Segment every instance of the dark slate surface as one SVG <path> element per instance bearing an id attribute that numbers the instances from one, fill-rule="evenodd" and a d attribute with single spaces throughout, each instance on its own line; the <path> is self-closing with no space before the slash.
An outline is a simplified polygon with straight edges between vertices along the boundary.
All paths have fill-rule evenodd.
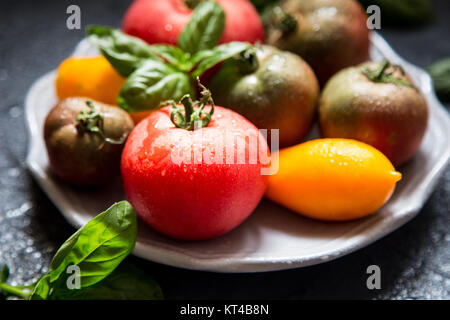
<path id="1" fill-rule="evenodd" d="M 80 5 L 82 12 L 82 25 L 100 24 L 117 26 L 130 1 L 18 1 L 1 0 L 0 5 L 0 244 L 0 262 L 7 262 L 11 269 L 11 282 L 15 284 L 29 282 L 45 272 L 51 258 L 57 248 L 74 231 L 32 179 L 24 164 L 27 146 L 27 138 L 24 124 L 23 103 L 25 93 L 35 79 L 56 66 L 72 51 L 75 45 L 83 36 L 83 31 L 69 31 L 65 25 L 67 5 L 74 3 Z M 435 299 L 450 299 L 450 238 L 449 231 L 450 170 L 447 169 L 429 200 L 416 218 L 395 232 L 364 249 L 335 261 L 316 266 L 287 271 L 255 274 L 219 274 L 189 271 L 153 263 L 133 257 L 129 258 L 155 277 L 159 281 L 167 299 L 250 298 L 286 298 L 291 299 L 322 298 L 402 299 L 406 298 Z M 386 29 L 381 32 L 400 55 L 420 66 L 425 67 L 436 59 L 450 55 L 450 1 L 434 1 L 438 21 L 424 27 L 409 29 Z M 380 265 L 382 273 L 382 290 L 369 291 L 366 287 L 366 267 L 372 264 Z"/>

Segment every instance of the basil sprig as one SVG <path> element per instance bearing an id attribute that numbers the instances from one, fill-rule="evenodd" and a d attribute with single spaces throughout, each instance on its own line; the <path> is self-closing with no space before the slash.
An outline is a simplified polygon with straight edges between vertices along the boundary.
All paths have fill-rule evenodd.
<path id="1" fill-rule="evenodd" d="M 122 201 L 115 204 L 105 211 L 94 218 L 70 237 L 60 248 L 55 255 L 52 261 L 48 272 L 41 277 L 35 284 L 25 287 L 16 287 L 6 284 L 9 272 L 5 266 L 0 274 L 0 290 L 6 294 L 18 296 L 27 299 L 41 300 L 54 299 L 98 299 L 103 297 L 110 299 L 130 298 L 143 299 L 154 299 L 162 297 L 159 287 L 148 277 L 125 265 L 120 265 L 124 258 L 130 254 L 135 245 L 137 234 L 137 219 L 134 210 L 127 201 Z M 80 289 L 68 289 L 67 280 L 72 275 L 67 273 L 68 267 L 73 265 L 79 267 Z"/>
<path id="2" fill-rule="evenodd" d="M 162 101 L 171 100 L 180 100 L 186 93 L 196 99 L 196 78 L 212 67 L 252 47 L 249 43 L 239 42 L 233 42 L 217 46 L 225 26 L 225 14 L 220 5 L 212 1 L 204 1 L 196 7 L 189 22 L 178 37 L 178 46 L 161 44 L 150 45 L 135 37 L 127 35 L 118 30 L 106 27 L 92 26 L 87 29 L 87 34 L 90 41 L 97 46 L 99 50 L 117 71 L 127 79 L 120 91 L 117 103 L 122 108 L 130 112 L 135 112 L 155 109 L 159 108 Z"/>
<path id="3" fill-rule="evenodd" d="M 130 112 L 153 109 L 163 101 L 171 99 L 175 96 L 176 97 L 182 96 L 187 93 L 195 95 L 194 87 L 192 86 L 190 76 L 186 73 L 177 69 L 171 65 L 158 60 L 147 60 L 143 65 L 128 77 L 121 90 L 118 99 L 118 105 L 122 108 Z"/>

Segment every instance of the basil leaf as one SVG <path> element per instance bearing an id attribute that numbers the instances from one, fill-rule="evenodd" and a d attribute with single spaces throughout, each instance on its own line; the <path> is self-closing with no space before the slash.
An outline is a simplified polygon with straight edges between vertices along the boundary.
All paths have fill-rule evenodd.
<path id="1" fill-rule="evenodd" d="M 72 235 L 69 239 L 65 241 L 61 247 L 58 250 L 53 258 L 50 266 L 50 270 L 53 270 L 57 268 L 62 263 L 64 259 L 72 249 L 75 244 L 77 241 L 80 233 L 82 229 L 80 229 Z"/>
<path id="2" fill-rule="evenodd" d="M 111 64 L 122 76 L 126 77 L 136 70 L 146 59 L 160 60 L 168 63 L 183 71 L 190 71 L 192 65 L 189 60 L 190 54 L 186 53 L 176 46 L 163 44 L 150 45 L 138 38 L 124 34 L 119 30 L 111 28 L 98 26 L 90 26 L 87 30 L 89 40 L 98 47 L 100 51 L 108 60 Z"/>
<path id="3" fill-rule="evenodd" d="M 159 300 L 163 299 L 163 295 L 159 286 L 153 279 L 140 269 L 129 263 L 122 263 L 106 278 L 94 285 L 86 288 L 67 290 L 55 290 L 49 298 L 60 300 Z"/>
<path id="4" fill-rule="evenodd" d="M 186 53 L 178 47 L 170 45 L 152 45 L 151 50 L 163 60 L 175 67 L 181 71 L 187 72 L 191 70 L 192 66 L 190 59 L 190 55 Z"/>
<path id="5" fill-rule="evenodd" d="M 192 74 L 193 78 L 199 76 L 207 70 L 211 68 L 217 64 L 226 60 L 252 47 L 249 43 L 241 42 L 231 42 L 216 47 L 212 50 L 207 50 L 198 52 L 193 58 L 193 63 L 197 65 Z"/>
<path id="6" fill-rule="evenodd" d="M 57 253 L 52 262 L 50 271 L 38 284 L 46 277 L 48 276 L 50 284 L 55 283 L 72 263 L 80 268 L 80 277 L 81 287 L 86 287 L 94 284 L 102 280 L 114 270 L 126 256 L 130 254 L 134 247 L 137 235 L 137 221 L 135 213 L 130 204 L 126 201 L 122 201 L 115 204 L 108 209 L 91 220 L 73 236 L 68 239 Z"/>
<path id="7" fill-rule="evenodd" d="M 87 31 L 88 39 L 97 46 L 99 50 L 111 64 L 120 75 L 126 77 L 139 67 L 145 59 L 159 59 L 155 53 L 151 50 L 151 46 L 139 38 L 127 35 L 116 29 L 98 26 L 88 26 Z"/>
<path id="8" fill-rule="evenodd" d="M 194 11 L 190 20 L 179 36 L 178 39 L 178 47 L 184 51 L 192 55 L 200 51 L 214 48 L 219 41 L 223 32 L 225 25 L 225 14 L 221 6 L 215 2 L 209 1 L 205 1 L 198 5 Z"/>
<path id="9" fill-rule="evenodd" d="M 437 95 L 442 101 L 446 102 L 450 101 L 450 58 L 445 58 L 435 63 L 428 67 L 428 70 L 433 80 L 434 87 Z"/>
<path id="10" fill-rule="evenodd" d="M 35 286 L 29 298 L 31 300 L 45 300 L 47 299 L 49 295 L 51 290 L 50 281 L 50 274 L 46 274 L 42 277 L 41 277 L 37 284 Z"/>
<path id="11" fill-rule="evenodd" d="M 175 68 L 168 64 L 163 62 L 152 60 L 148 60 L 137 70 L 131 74 L 121 89 L 118 99 L 118 105 L 122 108 L 130 112 L 157 109 L 162 101 L 171 99 L 178 100 L 185 94 L 189 94 L 195 98 L 195 91 L 188 74 L 179 71 Z"/>

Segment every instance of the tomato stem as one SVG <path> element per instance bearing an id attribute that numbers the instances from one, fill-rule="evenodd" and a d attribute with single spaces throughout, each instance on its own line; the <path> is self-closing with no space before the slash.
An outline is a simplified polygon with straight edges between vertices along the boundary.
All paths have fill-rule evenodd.
<path id="1" fill-rule="evenodd" d="M 193 130 L 202 128 L 208 126 L 209 123 L 214 112 L 214 102 L 212 98 L 211 93 L 208 89 L 201 84 L 199 79 L 197 76 L 198 85 L 202 88 L 200 100 L 192 101 L 192 100 L 189 94 L 184 95 L 179 102 L 184 108 L 184 114 L 182 113 L 183 109 L 182 107 L 177 106 L 173 100 L 161 103 L 161 106 L 171 105 L 172 109 L 170 117 L 172 122 L 176 127 L 188 130 Z M 209 112 L 204 111 L 203 108 L 208 105 L 211 107 Z"/>
<path id="2" fill-rule="evenodd" d="M 270 17 L 270 23 L 274 28 L 280 30 L 284 36 L 292 32 L 296 29 L 298 25 L 298 21 L 295 17 L 288 13 L 279 6 L 275 6 L 272 10 Z"/>
<path id="3" fill-rule="evenodd" d="M 241 74 L 248 74 L 252 73 L 258 69 L 259 65 L 259 64 L 256 52 L 254 48 L 252 47 L 240 53 L 238 58 L 237 59 L 237 67 L 238 69 Z"/>
<path id="4" fill-rule="evenodd" d="M 80 134 L 82 134 L 85 132 L 101 133 L 103 126 L 103 118 L 104 120 L 103 114 L 96 110 L 92 101 L 93 100 L 86 100 L 86 104 L 89 108 L 89 110 L 84 109 L 80 111 L 76 118 L 74 122 L 75 126 Z"/>
<path id="5" fill-rule="evenodd" d="M 368 68 L 363 69 L 362 72 L 367 78 L 373 82 L 378 83 L 391 83 L 397 85 L 401 85 L 413 88 L 415 88 L 413 84 L 408 80 L 404 70 L 400 65 L 393 64 L 387 60 L 382 60 L 376 68 L 372 69 Z"/>
<path id="6" fill-rule="evenodd" d="M 113 144 L 123 144 L 128 136 L 123 136 L 119 139 L 114 139 L 105 137 L 104 132 L 104 115 L 100 111 L 96 110 L 92 100 L 86 100 L 86 104 L 89 108 L 89 110 L 84 109 L 80 111 L 75 120 L 74 124 L 79 134 L 83 134 L 86 132 L 90 132 L 98 135 L 106 142 Z"/>

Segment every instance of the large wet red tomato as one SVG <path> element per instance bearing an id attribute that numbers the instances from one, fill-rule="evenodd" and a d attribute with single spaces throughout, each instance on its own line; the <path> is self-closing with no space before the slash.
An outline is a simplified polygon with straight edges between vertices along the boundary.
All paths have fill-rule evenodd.
<path id="1" fill-rule="evenodd" d="M 156 43 L 163 43 L 176 44 L 178 36 L 189 21 L 192 13 L 191 7 L 200 2 L 193 0 L 135 0 L 129 8 L 125 15 L 122 26 L 123 32 L 140 38 L 151 44 Z M 264 40 L 264 29 L 260 18 L 256 10 L 248 0 L 215 0 L 221 5 L 225 12 L 226 16 L 226 22 L 225 29 L 220 42 L 225 43 L 233 41 L 241 41 L 253 43 Z"/>
<path id="2" fill-rule="evenodd" d="M 250 161 L 251 144 L 259 140 L 259 149 L 268 156 L 268 145 L 256 127 L 240 115 L 226 108 L 216 107 L 211 121 L 208 126 L 193 131 L 175 127 L 170 118 L 171 112 L 170 107 L 164 107 L 150 115 L 139 123 L 129 136 L 122 155 L 121 167 L 124 186 L 127 197 L 141 218 L 153 228 L 162 233 L 178 239 L 195 240 L 215 237 L 230 231 L 246 219 L 259 203 L 263 195 L 267 180 L 261 171 L 265 166 L 263 157 L 257 157 L 257 161 Z"/>

